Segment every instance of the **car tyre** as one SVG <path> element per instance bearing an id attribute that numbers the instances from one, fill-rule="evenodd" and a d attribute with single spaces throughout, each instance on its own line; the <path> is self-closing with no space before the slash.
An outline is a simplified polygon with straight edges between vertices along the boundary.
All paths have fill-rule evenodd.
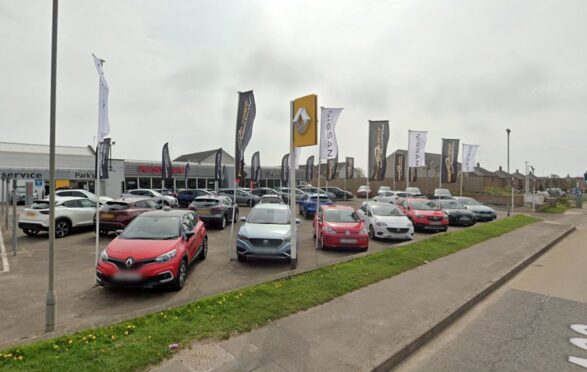
<path id="1" fill-rule="evenodd" d="M 184 287 L 187 274 L 187 263 L 185 259 L 182 259 L 175 279 L 173 283 L 173 289 L 177 291 L 181 290 Z"/>
<path id="2" fill-rule="evenodd" d="M 370 225 L 369 228 L 368 234 L 370 239 L 375 239 L 375 234 L 374 229 L 372 225 Z"/>
<path id="3" fill-rule="evenodd" d="M 225 229 L 227 224 L 228 216 L 224 215 L 219 224 L 219 228 L 222 230 L 224 230 Z"/>
<path id="4" fill-rule="evenodd" d="M 255 202 L 251 199 L 249 199 L 247 204 L 249 208 L 250 207 L 253 207 L 254 203 Z"/>
<path id="5" fill-rule="evenodd" d="M 239 214 L 238 210 L 234 212 L 234 218 L 232 222 L 234 223 L 238 222 L 238 218 Z"/>
<path id="6" fill-rule="evenodd" d="M 28 229 L 23 229 L 23 231 L 26 235 L 31 236 L 36 236 L 39 232 L 38 230 Z"/>
<path id="7" fill-rule="evenodd" d="M 247 257 L 244 255 L 237 254 L 237 258 L 239 262 L 245 262 L 247 261 Z"/>
<path id="8" fill-rule="evenodd" d="M 323 242 L 323 239 L 318 239 L 318 249 L 324 250 L 325 248 L 325 246 Z"/>
<path id="9" fill-rule="evenodd" d="M 208 240 L 207 236 L 205 236 L 201 248 L 200 254 L 199 254 L 198 258 L 200 261 L 204 261 L 206 259 L 208 251 Z"/>
<path id="10" fill-rule="evenodd" d="M 63 219 L 59 220 L 57 220 L 55 224 L 55 237 L 58 238 L 62 238 L 68 235 L 70 231 L 71 227 L 71 223 L 67 220 Z"/>

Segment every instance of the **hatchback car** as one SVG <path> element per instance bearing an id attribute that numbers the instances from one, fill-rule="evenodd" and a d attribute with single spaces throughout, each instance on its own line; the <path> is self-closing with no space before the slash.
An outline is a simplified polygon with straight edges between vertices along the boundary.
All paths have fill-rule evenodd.
<path id="1" fill-rule="evenodd" d="M 414 227 L 412 223 L 409 219 L 399 207 L 389 203 L 373 202 L 363 202 L 361 206 L 357 211 L 357 215 L 364 221 L 369 233 L 369 237 L 373 239 L 378 238 L 400 240 L 409 240 L 414 238 Z"/>
<path id="2" fill-rule="evenodd" d="M 360 198 L 368 198 L 372 196 L 372 192 L 369 186 L 365 185 L 362 185 L 361 187 L 360 185 L 356 192 L 356 196 Z"/>
<path id="3" fill-rule="evenodd" d="M 284 204 L 284 202 L 282 198 L 279 195 L 275 194 L 266 194 L 261 197 L 260 204 L 269 203 Z"/>
<path id="4" fill-rule="evenodd" d="M 100 205 L 104 205 L 107 202 L 114 199 L 106 196 L 101 196 L 97 198 L 95 194 L 86 190 L 82 189 L 62 189 L 55 191 L 55 195 L 61 197 L 75 197 L 86 198 L 94 202 L 94 203 L 98 200 Z"/>
<path id="5" fill-rule="evenodd" d="M 70 197 L 58 197 L 55 201 L 55 238 L 61 238 L 67 236 L 73 229 L 83 227 L 94 226 L 95 222 L 96 208 L 96 203 L 86 198 Z M 19 215 L 18 226 L 26 234 L 30 236 L 36 235 L 41 231 L 49 231 L 49 200 L 37 200 L 28 208 L 24 208 L 21 214 Z"/>
<path id="6" fill-rule="evenodd" d="M 378 202 L 395 204 L 400 197 L 398 192 L 394 191 L 386 191 L 378 193 L 378 195 L 373 198 L 374 201 Z M 404 194 L 403 192 L 404 196 L 405 198 L 405 192 Z"/>
<path id="7" fill-rule="evenodd" d="M 128 192 L 121 194 L 121 198 L 128 197 L 135 197 L 137 196 L 148 197 L 152 199 L 156 202 L 167 206 L 174 207 L 178 207 L 178 202 L 176 198 L 170 195 L 164 195 L 152 189 L 132 189 L 126 191 Z"/>
<path id="8" fill-rule="evenodd" d="M 468 209 L 475 213 L 476 221 L 491 221 L 496 219 L 497 217 L 495 210 L 483 204 L 472 198 L 468 197 L 455 197 L 456 200 L 463 205 Z"/>
<path id="9" fill-rule="evenodd" d="M 324 190 L 316 187 L 310 186 L 304 186 L 299 189 L 305 193 L 312 194 L 319 194 L 327 197 L 332 200 L 336 200 L 336 196 L 333 192 Z"/>
<path id="10" fill-rule="evenodd" d="M 110 231 L 122 230 L 136 217 L 141 214 L 148 211 L 161 208 L 162 206 L 149 198 L 138 198 L 128 198 L 109 201 L 101 208 L 99 214 L 100 220 L 99 233 L 106 236 Z"/>
<path id="11" fill-rule="evenodd" d="M 336 187 L 331 186 L 325 187 L 324 187 L 320 189 L 326 192 L 333 194 L 336 200 L 348 200 L 353 199 L 354 195 L 352 192 Z"/>
<path id="12" fill-rule="evenodd" d="M 444 212 L 448 215 L 449 219 L 449 225 L 458 226 L 473 226 L 476 222 L 476 217 L 474 213 L 456 200 L 445 199 L 443 200 L 438 200 L 437 203 Z"/>
<path id="13" fill-rule="evenodd" d="M 214 225 L 223 230 L 228 224 L 238 220 L 239 208 L 229 197 L 208 195 L 209 196 L 200 196 L 194 199 L 192 203 L 190 204 L 189 209 L 196 212 L 200 220 L 202 220 L 207 226 Z"/>
<path id="14" fill-rule="evenodd" d="M 289 206 L 285 204 L 276 204 L 268 203 L 266 204 L 258 204 L 252 209 L 248 217 L 240 217 L 243 223 L 238 232 L 236 244 L 236 251 L 239 262 L 246 261 L 249 257 L 262 258 L 269 258 L 291 260 L 291 214 Z M 296 219 L 296 223 L 300 222 Z"/>
<path id="15" fill-rule="evenodd" d="M 236 194 L 236 203 L 240 205 L 251 207 L 258 203 L 260 199 L 260 197 L 252 194 L 244 189 L 240 188 L 235 190 L 226 188 L 224 189 L 219 189 L 218 192 L 219 195 L 226 196 L 233 200 L 234 200 Z"/>
<path id="16" fill-rule="evenodd" d="M 298 205 L 299 209 L 299 213 L 306 219 L 313 218 L 316 212 L 318 205 L 330 205 L 335 204 L 323 194 L 317 195 L 319 194 L 307 194 L 299 201 Z"/>
<path id="17" fill-rule="evenodd" d="M 412 198 L 407 198 L 398 202 L 398 204 L 414 225 L 415 230 L 436 231 L 447 231 L 449 223 L 448 217 L 445 213 L 441 211 L 439 206 L 432 201 L 426 199 Z"/>
<path id="18" fill-rule="evenodd" d="M 436 190 L 435 188 L 433 195 L 433 199 L 454 199 L 453 195 L 451 194 L 450 190 L 441 188 L 437 188 Z"/>
<path id="19" fill-rule="evenodd" d="M 178 192 L 177 198 L 179 206 L 183 208 L 187 208 L 193 200 L 197 197 L 202 196 L 213 195 L 213 193 L 207 190 L 201 189 L 188 189 Z"/>
<path id="20" fill-rule="evenodd" d="M 106 287 L 151 287 L 165 285 L 170 285 L 176 290 L 180 290 L 184 286 L 189 267 L 197 259 L 202 260 L 206 258 L 208 250 L 208 239 L 205 227 L 193 211 L 164 208 L 163 210 L 147 212 L 140 215 L 131 222 L 118 237 L 113 240 L 102 252 L 96 266 L 96 280 L 99 285 Z"/>
<path id="21" fill-rule="evenodd" d="M 313 235 L 318 243 L 318 247 L 323 249 L 330 248 L 341 248 L 356 249 L 364 251 L 368 250 L 369 239 L 367 230 L 364 223 L 350 206 L 322 205 L 314 220 L 313 229 Z"/>
<path id="22" fill-rule="evenodd" d="M 377 192 L 378 195 L 384 192 L 386 192 L 391 191 L 391 187 L 387 186 L 380 186 Z"/>
<path id="23" fill-rule="evenodd" d="M 267 194 L 275 194 L 276 192 L 276 191 L 270 188 L 264 187 L 259 187 L 252 190 L 251 191 L 252 194 L 257 196 L 261 197 Z"/>

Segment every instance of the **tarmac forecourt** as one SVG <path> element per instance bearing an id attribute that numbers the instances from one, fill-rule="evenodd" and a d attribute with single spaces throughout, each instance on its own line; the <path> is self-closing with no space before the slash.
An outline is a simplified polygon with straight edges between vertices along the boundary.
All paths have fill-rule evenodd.
<path id="1" fill-rule="evenodd" d="M 13 347 L 0 351 L 0 370 L 23 371 L 68 371 L 139 370 L 158 363 L 173 354 L 169 346 L 173 344 L 188 345 L 193 341 L 209 338 L 222 339 L 260 327 L 272 321 L 329 301 L 337 297 L 443 257 L 541 220 L 524 214 L 476 226 L 462 231 L 445 233 L 425 240 L 340 263 L 290 277 L 206 297 L 189 304 L 108 326 L 90 329 L 59 337 Z"/>

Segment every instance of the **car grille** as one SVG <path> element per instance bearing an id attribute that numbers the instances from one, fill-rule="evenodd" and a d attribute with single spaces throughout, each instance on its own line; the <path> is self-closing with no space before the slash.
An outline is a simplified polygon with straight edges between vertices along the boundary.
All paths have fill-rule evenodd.
<path id="1" fill-rule="evenodd" d="M 431 216 L 427 217 L 428 220 L 433 221 L 440 221 L 444 218 L 443 217 L 437 216 Z"/>
<path id="2" fill-rule="evenodd" d="M 491 215 L 495 214 L 491 211 L 479 211 L 475 213 L 486 215 Z"/>
<path id="3" fill-rule="evenodd" d="M 255 246 L 262 247 L 276 247 L 282 244 L 283 240 L 279 239 L 262 239 L 252 238 L 254 239 L 250 239 L 250 243 Z"/>
<path id="4" fill-rule="evenodd" d="M 389 228 L 389 227 L 387 228 L 388 232 L 395 233 L 407 233 L 409 230 L 409 228 Z"/>
<path id="5" fill-rule="evenodd" d="M 123 260 L 110 257 L 109 257 L 107 261 L 112 263 L 116 265 L 120 270 L 135 270 L 147 264 L 157 262 L 153 259 L 133 260 L 133 264 L 129 267 L 125 264 L 126 259 Z"/>

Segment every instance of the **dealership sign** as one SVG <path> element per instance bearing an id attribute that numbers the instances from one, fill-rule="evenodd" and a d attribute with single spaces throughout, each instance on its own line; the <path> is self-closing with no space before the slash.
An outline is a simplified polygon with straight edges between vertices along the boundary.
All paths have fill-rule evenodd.
<path id="1" fill-rule="evenodd" d="M 23 180 L 34 179 L 49 180 L 49 169 L 4 168 L 6 169 L 0 169 L 0 176 L 4 179 L 21 179 Z M 56 173 L 55 178 L 58 179 L 81 180 L 90 180 L 95 179 L 95 171 L 87 169 L 56 169 Z"/>

